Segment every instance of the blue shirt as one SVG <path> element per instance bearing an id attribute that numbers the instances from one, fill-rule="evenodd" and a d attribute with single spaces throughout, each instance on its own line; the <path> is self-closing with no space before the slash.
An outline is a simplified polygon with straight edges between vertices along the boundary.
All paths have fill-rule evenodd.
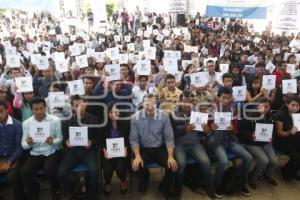
<path id="1" fill-rule="evenodd" d="M 61 128 L 61 121 L 56 117 L 52 115 L 46 114 L 46 115 L 45 119 L 41 122 L 50 122 L 50 135 L 53 139 L 53 143 L 54 144 L 50 145 L 45 142 L 41 143 L 34 143 L 30 145 L 26 142 L 26 140 L 30 135 L 30 123 L 33 122 L 37 122 L 37 120 L 33 116 L 23 122 L 23 128 L 22 147 L 26 150 L 31 149 L 30 154 L 36 156 L 45 155 L 43 156 L 48 156 L 52 154 L 57 150 L 61 148 L 61 144 L 63 139 Z"/>
<path id="2" fill-rule="evenodd" d="M 8 158 L 8 160 L 12 163 L 16 161 L 21 155 L 23 151 L 21 144 L 22 134 L 22 127 L 21 123 L 14 119 L 13 119 L 9 116 L 8 115 L 7 123 L 4 125 L 0 124 L 0 157 Z"/>
<path id="3" fill-rule="evenodd" d="M 168 147 L 174 147 L 174 135 L 172 127 L 168 115 L 164 112 L 160 110 L 156 109 L 154 117 L 150 118 L 145 116 L 145 111 L 144 109 L 134 114 L 131 121 L 131 127 L 130 134 L 129 138 L 132 149 L 143 147 L 150 148 L 155 147 L 159 147 L 165 144 L 167 148 Z"/>

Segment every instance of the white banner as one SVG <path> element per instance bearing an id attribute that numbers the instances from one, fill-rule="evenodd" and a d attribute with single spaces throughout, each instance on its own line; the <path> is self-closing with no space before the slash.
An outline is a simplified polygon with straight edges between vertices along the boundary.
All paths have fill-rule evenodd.
<path id="1" fill-rule="evenodd" d="M 172 13 L 185 13 L 186 9 L 186 0 L 171 0 L 169 6 L 169 12 Z"/>
<path id="2" fill-rule="evenodd" d="M 274 19 L 274 30 L 276 33 L 280 33 L 284 31 L 287 33 L 293 33 L 291 32 L 297 33 L 300 29 L 300 0 L 279 0 L 277 1 L 276 1 L 274 13 L 276 13 Z"/>

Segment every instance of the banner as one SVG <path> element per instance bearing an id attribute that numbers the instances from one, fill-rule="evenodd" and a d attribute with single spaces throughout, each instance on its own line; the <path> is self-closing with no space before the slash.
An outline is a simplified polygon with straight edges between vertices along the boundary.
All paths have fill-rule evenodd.
<path id="1" fill-rule="evenodd" d="M 0 3 L 0 8 L 8 9 L 12 9 L 26 11 L 38 11 L 36 10 L 43 11 L 53 11 L 55 8 L 55 4 L 56 0 L 1 0 Z"/>
<path id="2" fill-rule="evenodd" d="M 297 33 L 300 29 L 300 0 L 278 0 L 275 5 L 275 9 L 274 13 L 276 13 L 274 19 L 274 26 L 275 32 L 280 33 L 283 31 L 290 33 L 292 32 Z"/>
<path id="3" fill-rule="evenodd" d="M 233 18 L 252 19 L 266 19 L 267 12 L 267 8 L 263 0 L 250 0 L 252 1 L 244 0 L 212 0 L 208 2 L 206 9 L 206 16 L 211 17 L 218 17 Z"/>
<path id="4" fill-rule="evenodd" d="M 186 9 L 186 0 L 171 0 L 169 6 L 169 12 L 172 13 L 185 13 Z"/>

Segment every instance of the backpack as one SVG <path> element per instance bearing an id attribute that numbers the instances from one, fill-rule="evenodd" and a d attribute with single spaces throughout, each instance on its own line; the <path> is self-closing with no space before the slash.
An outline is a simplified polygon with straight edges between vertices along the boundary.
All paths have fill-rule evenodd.
<path id="1" fill-rule="evenodd" d="M 244 171 L 242 167 L 229 167 L 225 172 L 222 181 L 222 185 L 223 193 L 229 195 L 230 195 L 240 190 L 246 183 L 246 179 L 242 177 L 244 177 Z"/>

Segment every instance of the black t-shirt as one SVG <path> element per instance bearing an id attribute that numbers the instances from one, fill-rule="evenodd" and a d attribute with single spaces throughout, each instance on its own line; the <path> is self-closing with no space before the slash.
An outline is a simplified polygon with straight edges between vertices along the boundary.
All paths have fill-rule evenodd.
<path id="1" fill-rule="evenodd" d="M 280 110 L 275 116 L 275 120 L 278 121 L 279 121 L 283 123 L 283 131 L 287 131 L 291 129 L 292 129 L 293 125 L 293 121 L 292 118 L 288 113 L 285 107 L 284 109 Z"/>
<path id="2" fill-rule="evenodd" d="M 275 116 L 275 120 L 283 123 L 283 131 L 288 131 L 293 128 L 293 121 L 291 116 L 289 115 L 286 107 L 283 107 Z M 279 144 L 279 143 L 288 139 L 293 136 L 284 137 L 280 137 L 277 132 L 277 128 L 275 125 L 275 132 L 276 130 L 275 139 L 275 143 Z M 275 124 L 276 126 L 276 123 Z"/>

